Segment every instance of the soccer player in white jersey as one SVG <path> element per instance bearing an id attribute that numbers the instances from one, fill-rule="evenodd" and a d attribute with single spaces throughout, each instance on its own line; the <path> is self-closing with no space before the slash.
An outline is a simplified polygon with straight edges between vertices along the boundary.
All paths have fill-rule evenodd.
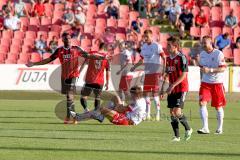
<path id="1" fill-rule="evenodd" d="M 162 69 L 165 65 L 165 56 L 162 47 L 159 43 L 153 41 L 152 32 L 151 30 L 145 30 L 144 33 L 143 37 L 145 43 L 141 46 L 141 50 L 140 54 L 141 58 L 138 63 L 134 65 L 131 69 L 133 72 L 136 68 L 144 63 L 145 69 L 144 68 L 145 73 L 144 86 L 144 94 L 147 106 L 147 119 L 151 119 L 150 113 L 151 113 L 150 109 L 151 105 L 151 101 L 150 97 L 151 93 L 152 93 L 155 104 L 156 110 L 156 120 L 159 121 L 160 119 L 160 109 L 159 90 L 160 92 L 159 84 L 162 73 L 163 75 Z"/>
<path id="2" fill-rule="evenodd" d="M 133 76 L 131 72 L 130 73 L 130 69 L 133 64 L 133 52 L 127 46 L 126 42 L 121 42 L 120 45 L 120 63 L 121 67 L 119 71 L 115 73 L 118 75 L 121 74 L 121 77 L 119 85 L 119 94 L 121 99 L 124 105 L 126 98 L 127 95 L 128 97 L 129 93 L 130 87 Z"/>
<path id="3" fill-rule="evenodd" d="M 218 122 L 217 129 L 215 133 L 218 134 L 222 134 L 223 132 L 223 124 L 224 112 L 223 108 L 225 107 L 226 103 L 226 102 L 223 83 L 224 77 L 224 72 L 226 68 L 226 64 L 224 59 L 224 55 L 220 50 L 216 49 L 213 48 L 211 37 L 207 36 L 204 36 L 202 40 L 202 44 L 204 51 L 200 52 L 199 63 L 201 70 L 202 76 L 200 89 L 199 94 L 200 115 L 202 122 L 203 126 L 202 129 L 197 130 L 199 134 L 208 134 L 210 133 L 208 125 L 208 115 L 207 104 L 211 99 L 211 106 L 216 108 L 217 113 L 217 118 Z"/>
<path id="4" fill-rule="evenodd" d="M 116 95 L 113 97 L 108 106 L 102 106 L 100 109 L 100 113 L 97 113 L 97 111 L 91 111 L 88 113 L 79 114 L 72 111 L 71 114 L 77 121 L 81 121 L 85 119 L 92 118 L 93 118 L 101 122 L 103 121 L 104 117 L 106 117 L 112 123 L 116 125 L 137 125 L 142 122 L 146 115 L 146 105 L 145 100 L 143 97 L 143 92 L 141 87 L 139 86 L 135 86 L 130 89 L 131 97 L 131 102 L 127 105 L 123 106 L 121 99 Z"/>

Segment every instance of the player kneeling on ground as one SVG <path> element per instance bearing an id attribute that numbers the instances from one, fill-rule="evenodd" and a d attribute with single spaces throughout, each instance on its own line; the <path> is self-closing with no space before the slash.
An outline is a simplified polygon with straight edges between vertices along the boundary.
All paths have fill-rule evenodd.
<path id="1" fill-rule="evenodd" d="M 145 100 L 142 95 L 143 93 L 142 88 L 139 86 L 135 86 L 130 89 L 131 97 L 131 102 L 129 105 L 123 106 L 121 99 L 116 95 L 114 96 L 107 107 L 101 106 L 100 110 L 98 111 L 92 111 L 88 113 L 79 114 L 71 111 L 71 115 L 79 121 L 90 118 L 96 119 L 99 121 L 103 121 L 104 117 L 106 117 L 111 122 L 116 125 L 138 125 L 145 118 L 146 114 L 146 104 Z"/>

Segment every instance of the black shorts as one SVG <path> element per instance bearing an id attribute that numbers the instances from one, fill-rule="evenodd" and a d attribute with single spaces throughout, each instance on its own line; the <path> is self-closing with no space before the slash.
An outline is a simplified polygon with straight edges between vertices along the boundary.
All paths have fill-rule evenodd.
<path id="1" fill-rule="evenodd" d="M 67 92 L 71 91 L 75 93 L 76 91 L 76 79 L 78 78 L 70 78 L 68 79 L 61 79 L 61 92 L 62 94 L 66 94 Z"/>
<path id="2" fill-rule="evenodd" d="M 100 97 L 100 96 L 102 92 L 103 86 L 98 84 L 92 84 L 86 83 L 82 89 L 81 91 L 81 95 L 84 96 L 88 96 L 93 92 L 95 96 L 96 97 Z"/>
<path id="3" fill-rule="evenodd" d="M 183 109 L 184 107 L 184 103 L 187 92 L 180 92 L 178 93 L 173 93 L 169 95 L 168 94 L 167 100 L 168 104 L 168 108 L 173 108 L 175 107 Z"/>

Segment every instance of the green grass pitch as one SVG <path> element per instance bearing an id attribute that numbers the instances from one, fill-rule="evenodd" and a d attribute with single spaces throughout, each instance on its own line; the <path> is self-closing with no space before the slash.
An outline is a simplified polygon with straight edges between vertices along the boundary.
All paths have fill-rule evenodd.
<path id="1" fill-rule="evenodd" d="M 64 125 L 61 120 L 56 117 L 54 112 L 55 106 L 62 98 L 58 96 L 50 98 L 39 97 L 40 100 L 22 100 L 18 97 L 9 99 L 0 94 L 0 160 L 94 160 L 174 160 L 178 159 L 185 160 L 240 160 L 240 108 L 238 100 L 232 101 L 230 98 L 225 111 L 224 131 L 224 135 L 214 135 L 217 123 L 215 110 L 209 107 L 209 122 L 211 134 L 207 135 L 197 135 L 195 131 L 201 127 L 198 111 L 198 105 L 196 101 L 186 101 L 185 110 L 186 115 L 191 118 L 190 123 L 194 131 L 192 138 L 189 142 L 182 141 L 179 143 L 171 143 L 172 131 L 169 120 L 165 117 L 159 122 L 149 121 L 143 122 L 137 126 L 115 126 L 111 124 L 106 120 L 101 124 L 93 120 L 83 122 L 77 125 Z M 161 102 L 162 114 L 168 115 L 168 111 L 165 101 Z M 76 98 L 76 109 L 81 112 L 79 102 Z M 184 131 L 181 125 L 180 135 L 184 137 Z M 94 103 L 90 102 L 90 106 Z M 154 111 L 154 106 L 151 110 Z"/>

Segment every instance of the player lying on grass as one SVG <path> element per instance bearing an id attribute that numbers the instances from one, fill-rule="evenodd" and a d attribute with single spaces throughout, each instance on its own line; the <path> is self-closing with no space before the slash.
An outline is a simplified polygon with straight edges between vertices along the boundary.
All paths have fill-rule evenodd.
<path id="1" fill-rule="evenodd" d="M 71 111 L 71 113 L 72 117 L 76 119 L 78 121 L 82 121 L 91 118 L 95 119 L 101 122 L 103 121 L 105 116 L 110 122 L 111 122 L 116 125 L 137 125 L 142 122 L 146 115 L 146 103 L 144 98 L 143 97 L 143 92 L 141 87 L 139 86 L 135 86 L 130 89 L 131 98 L 130 101 L 132 101 L 128 104 L 129 105 L 123 106 L 121 99 L 116 95 L 114 95 L 114 96 L 107 106 L 101 106 L 99 111 L 94 111 L 94 110 L 87 113 L 78 114 L 73 111 Z"/>

